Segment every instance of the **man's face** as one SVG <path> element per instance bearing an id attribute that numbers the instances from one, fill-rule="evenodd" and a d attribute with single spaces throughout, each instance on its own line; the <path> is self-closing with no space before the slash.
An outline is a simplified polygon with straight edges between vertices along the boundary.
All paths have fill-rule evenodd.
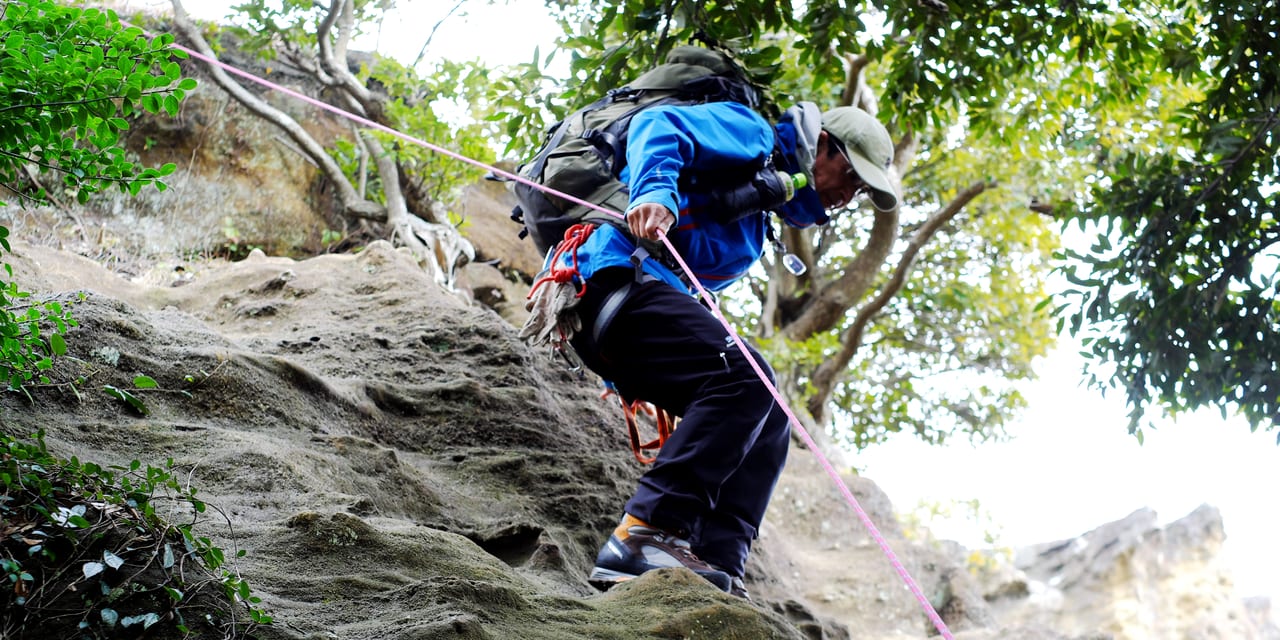
<path id="1" fill-rule="evenodd" d="M 819 195 L 824 207 L 829 210 L 842 208 L 849 204 L 854 198 L 869 191 L 869 187 L 858 177 L 847 157 L 834 145 L 827 131 L 822 131 L 818 139 L 816 158 L 813 171 L 814 177 L 814 187 Z"/>

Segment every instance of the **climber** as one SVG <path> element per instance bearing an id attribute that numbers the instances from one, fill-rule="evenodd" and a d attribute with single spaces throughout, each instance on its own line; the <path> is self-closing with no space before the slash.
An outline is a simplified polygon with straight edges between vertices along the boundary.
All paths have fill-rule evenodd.
<path id="1" fill-rule="evenodd" d="M 577 278 L 537 288 L 531 293 L 531 317 L 521 333 L 533 343 L 568 342 L 586 366 L 612 384 L 625 400 L 643 399 L 681 419 L 641 479 L 618 524 L 600 550 L 589 581 L 601 590 L 656 568 L 685 566 L 725 591 L 747 598 L 743 577 L 748 554 L 785 461 L 789 440 L 789 421 L 718 319 L 693 295 L 688 278 L 695 278 L 708 291 L 719 292 L 742 277 L 776 238 L 767 209 L 731 210 L 716 189 L 732 176 L 751 176 L 770 169 L 791 182 L 787 201 L 768 205 L 787 225 L 800 228 L 828 223 L 828 211 L 841 209 L 863 194 L 880 210 L 892 210 L 899 200 L 888 173 L 894 150 L 888 132 L 871 114 L 850 106 L 822 112 L 812 103 L 797 104 L 773 125 L 747 106 L 730 101 L 688 106 L 660 106 L 638 113 L 630 125 L 621 181 L 630 187 L 625 221 L 630 233 L 607 224 L 578 230 L 571 249 L 553 255 L 554 266 L 573 270 Z M 639 248 L 632 237 L 653 240 L 665 235 L 690 267 L 685 274 L 667 258 Z M 753 349 L 752 354 L 768 376 L 773 373 Z"/>

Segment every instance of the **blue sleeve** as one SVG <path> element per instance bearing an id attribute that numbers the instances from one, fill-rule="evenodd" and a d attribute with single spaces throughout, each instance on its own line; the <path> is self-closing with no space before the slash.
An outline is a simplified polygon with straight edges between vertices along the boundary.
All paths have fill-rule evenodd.
<path id="1" fill-rule="evenodd" d="M 674 106 L 656 107 L 636 114 L 628 130 L 627 155 L 630 196 L 629 209 L 644 203 L 658 203 L 679 214 L 678 180 L 684 171 L 705 171 L 759 163 L 772 152 L 774 145 L 774 132 L 771 125 L 747 106 L 731 102 L 720 102 L 691 106 Z"/>

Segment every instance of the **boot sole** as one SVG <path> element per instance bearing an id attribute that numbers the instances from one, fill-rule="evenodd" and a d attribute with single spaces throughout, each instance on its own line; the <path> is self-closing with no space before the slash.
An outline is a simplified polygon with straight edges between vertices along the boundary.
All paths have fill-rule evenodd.
<path id="1" fill-rule="evenodd" d="M 600 591 L 607 591 L 614 586 L 620 583 L 636 578 L 636 575 L 595 567 L 588 578 L 589 584 Z"/>
<path id="2" fill-rule="evenodd" d="M 636 575 L 603 568 L 595 566 L 588 578 L 588 584 L 601 591 L 606 591 L 618 584 L 639 577 Z M 700 573 L 696 575 L 704 578 L 715 587 L 726 593 L 730 592 L 730 583 L 723 586 L 706 575 Z"/>

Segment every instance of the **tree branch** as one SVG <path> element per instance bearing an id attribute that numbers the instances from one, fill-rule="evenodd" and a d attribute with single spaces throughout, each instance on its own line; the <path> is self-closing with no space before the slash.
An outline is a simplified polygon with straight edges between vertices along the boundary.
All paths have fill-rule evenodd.
<path id="1" fill-rule="evenodd" d="M 872 92 L 867 90 L 862 80 L 862 72 L 868 65 L 870 61 L 866 56 L 860 54 L 846 56 L 847 63 L 846 78 L 841 97 L 841 105 L 857 106 L 874 115 L 878 112 L 878 105 Z"/>
<path id="2" fill-rule="evenodd" d="M 832 329 L 855 303 L 865 295 L 884 261 L 888 256 L 899 235 L 899 218 L 897 209 L 890 212 L 875 211 L 873 226 L 866 245 L 838 278 L 826 284 L 805 304 L 805 310 L 781 332 L 790 340 L 802 341 L 816 333 Z M 900 174 L 915 161 L 919 144 L 917 137 L 908 130 L 895 145 L 890 177 L 901 194 Z"/>
<path id="3" fill-rule="evenodd" d="M 423 59 L 428 48 L 436 33 L 447 19 L 453 16 L 464 3 L 466 0 L 457 0 L 453 7 L 438 21 L 433 26 L 413 62 L 409 68 L 416 69 Z"/>
<path id="4" fill-rule="evenodd" d="M 293 118 L 271 106 L 244 88 L 217 65 L 206 64 L 211 76 L 220 87 L 253 113 L 283 130 L 320 168 L 325 175 L 336 187 L 339 200 L 347 216 L 378 221 L 386 220 L 387 213 L 384 208 L 359 196 L 337 163 Z M 174 23 L 180 33 L 203 55 L 213 59 L 217 57 L 204 39 L 200 31 L 191 21 L 180 0 L 171 0 L 174 10 Z"/>
<path id="5" fill-rule="evenodd" d="M 377 116 L 382 110 L 376 97 L 350 72 L 345 63 L 345 53 L 346 45 L 354 28 L 353 0 L 332 0 L 329 11 L 317 30 L 317 39 L 319 50 L 321 67 L 334 79 L 336 87 L 353 98 L 358 108 L 359 115 L 372 117 L 376 120 L 381 120 Z M 335 24 L 339 27 L 336 50 L 330 32 Z"/>
<path id="6" fill-rule="evenodd" d="M 362 139 L 373 157 L 383 182 L 383 189 L 388 205 L 388 225 L 392 227 L 391 242 L 408 248 L 421 267 L 431 272 L 436 282 L 452 291 L 456 282 L 456 269 L 475 258 L 473 246 L 450 225 L 429 222 L 409 212 L 399 183 L 396 163 L 373 134 L 367 131 L 362 133 Z"/>
<path id="7" fill-rule="evenodd" d="M 995 186 L 991 183 L 977 182 L 961 192 L 945 207 L 930 217 L 912 236 L 892 275 L 876 297 L 860 309 L 842 342 L 842 348 L 835 356 L 827 359 L 814 371 L 811 381 L 816 390 L 807 403 L 810 414 L 820 421 L 834 389 L 839 373 L 845 369 L 861 345 L 862 337 L 866 327 L 872 318 L 882 310 L 904 285 L 921 250 L 934 236 L 939 229 L 950 221 L 971 201 L 986 190 Z"/>
<path id="8" fill-rule="evenodd" d="M 898 213 L 896 209 L 888 212 L 875 211 L 873 227 L 866 245 L 846 267 L 840 276 L 820 288 L 808 303 L 804 311 L 793 321 L 782 329 L 781 333 L 789 340 L 802 341 L 815 334 L 832 328 L 856 301 L 864 295 L 893 246 L 898 233 Z"/>

